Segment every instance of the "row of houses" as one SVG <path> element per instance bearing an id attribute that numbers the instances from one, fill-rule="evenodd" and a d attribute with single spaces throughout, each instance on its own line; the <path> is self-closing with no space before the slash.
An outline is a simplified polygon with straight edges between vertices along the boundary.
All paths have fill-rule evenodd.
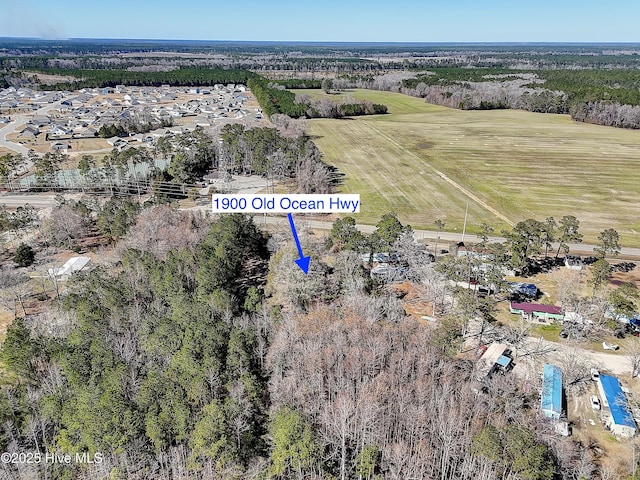
<path id="1" fill-rule="evenodd" d="M 0 110 L 20 109 L 29 110 L 36 110 L 45 106 L 63 99 L 69 92 L 47 92 L 35 90 L 27 88 L 20 88 L 10 87 L 5 89 L 0 89 Z"/>

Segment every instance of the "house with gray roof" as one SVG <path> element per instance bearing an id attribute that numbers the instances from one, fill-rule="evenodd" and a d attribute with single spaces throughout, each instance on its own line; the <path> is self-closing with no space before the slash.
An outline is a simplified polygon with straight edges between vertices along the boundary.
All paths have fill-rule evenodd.
<path id="1" fill-rule="evenodd" d="M 24 138 L 35 139 L 35 138 L 40 132 L 39 128 L 36 126 L 31 124 L 27 124 L 25 128 L 20 131 L 18 135 L 18 138 Z"/>

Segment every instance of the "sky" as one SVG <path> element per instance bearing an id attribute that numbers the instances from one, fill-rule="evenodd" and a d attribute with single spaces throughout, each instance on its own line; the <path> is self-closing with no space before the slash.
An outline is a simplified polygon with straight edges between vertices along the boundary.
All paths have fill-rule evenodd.
<path id="1" fill-rule="evenodd" d="M 554 0 L 394 0 L 341 0 L 324 0 L 311 2 L 284 0 L 110 0 L 106 1 L 78 0 L 0 0 L 0 37 L 38 37 L 52 39 L 77 38 L 118 38 L 196 40 L 296 41 L 375 42 L 640 42 L 640 0 Z"/>

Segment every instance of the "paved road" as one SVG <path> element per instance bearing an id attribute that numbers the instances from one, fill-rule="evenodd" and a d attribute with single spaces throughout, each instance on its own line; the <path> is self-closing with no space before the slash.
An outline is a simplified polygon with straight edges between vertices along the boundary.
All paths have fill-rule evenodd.
<path id="1" fill-rule="evenodd" d="M 55 194 L 35 194 L 33 195 L 0 195 L 0 204 L 4 204 L 9 209 L 15 208 L 29 204 L 36 208 L 45 208 L 54 206 L 55 202 Z"/>
<path id="2" fill-rule="evenodd" d="M 429 230 L 414 229 L 414 237 L 418 240 L 427 240 L 430 248 L 435 248 L 435 240 L 438 239 L 438 250 L 448 248 L 450 243 L 456 243 L 462 241 L 462 234 L 455 232 L 444 232 Z M 314 229 L 323 230 L 330 230 L 332 227 L 332 222 L 299 218 L 301 219 L 296 221 L 298 225 Z M 594 244 L 580 244 L 569 244 L 571 254 L 594 255 Z M 628 259 L 640 259 L 640 248 L 626 247 L 621 247 L 621 253 L 615 258 Z M 371 233 L 376 230 L 376 226 L 358 224 L 357 227 L 362 233 Z M 283 216 L 281 217 L 267 217 L 266 222 L 272 224 L 277 224 L 281 222 L 287 222 L 287 218 Z M 482 240 L 477 236 L 466 234 L 465 239 L 467 243 L 474 243 Z M 490 236 L 487 241 L 494 242 L 504 242 L 505 238 L 502 237 Z M 554 244 L 550 251 L 553 252 L 558 248 L 558 244 Z M 199 207 L 205 209 L 209 207 Z M 262 217 L 259 222 L 263 222 Z"/>
<path id="3" fill-rule="evenodd" d="M 28 203 L 39 208 L 54 206 L 54 195 L 50 194 L 15 195 L 0 195 L 0 204 L 14 207 Z M 438 239 L 438 249 L 447 248 L 449 244 L 462 241 L 462 233 L 414 229 L 414 235 L 417 240 L 426 240 L 430 248 L 435 248 L 435 240 Z M 299 228 L 308 228 L 316 230 L 330 230 L 332 226 L 332 221 L 315 220 L 307 216 L 298 216 L 295 221 Z M 288 225 L 287 216 L 265 216 L 258 214 L 256 218 L 256 224 L 264 223 L 275 225 L 282 223 Z M 621 247 L 621 253 L 615 258 L 633 260 L 640 259 L 640 248 L 628 247 Z M 589 244 L 569 244 L 572 254 L 593 255 L 595 245 Z M 357 227 L 361 232 L 371 234 L 377 227 L 370 225 L 358 224 Z M 184 210 L 194 210 L 211 211 L 211 206 L 207 204 L 188 208 Z M 481 240 L 475 235 L 466 235 L 465 242 L 476 242 Z M 488 241 L 495 242 L 503 242 L 505 238 L 492 236 Z M 551 250 L 557 249 L 558 245 L 556 244 Z M 254 188 L 252 184 L 249 189 Z"/>
<path id="4" fill-rule="evenodd" d="M 13 120 L 0 129 L 0 146 L 13 151 L 24 156 L 26 158 L 30 150 L 20 144 L 8 141 L 6 138 L 7 135 L 12 133 L 27 123 L 27 117 L 20 115 L 12 115 Z"/>

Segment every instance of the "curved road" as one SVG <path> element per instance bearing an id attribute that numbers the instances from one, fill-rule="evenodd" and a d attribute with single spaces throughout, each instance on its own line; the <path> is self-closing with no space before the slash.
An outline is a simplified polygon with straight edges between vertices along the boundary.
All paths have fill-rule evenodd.
<path id="1" fill-rule="evenodd" d="M 24 156 L 26 159 L 29 152 L 29 149 L 20 144 L 9 141 L 6 138 L 7 135 L 11 134 L 20 127 L 21 127 L 27 123 L 27 118 L 23 115 L 13 115 L 13 120 L 0 129 L 0 146 L 13 151 Z"/>
<path id="2" fill-rule="evenodd" d="M 9 123 L 0 129 L 0 146 L 13 151 L 22 155 L 27 159 L 27 163 L 26 168 L 30 168 L 31 163 L 28 159 L 29 149 L 18 143 L 7 141 L 6 136 L 13 133 L 28 122 L 29 119 L 34 116 L 45 115 L 53 109 L 59 107 L 64 98 L 60 100 L 47 105 L 35 111 L 29 115 L 19 114 L 12 115 L 13 120 Z M 44 154 L 35 153 L 40 156 Z"/>

